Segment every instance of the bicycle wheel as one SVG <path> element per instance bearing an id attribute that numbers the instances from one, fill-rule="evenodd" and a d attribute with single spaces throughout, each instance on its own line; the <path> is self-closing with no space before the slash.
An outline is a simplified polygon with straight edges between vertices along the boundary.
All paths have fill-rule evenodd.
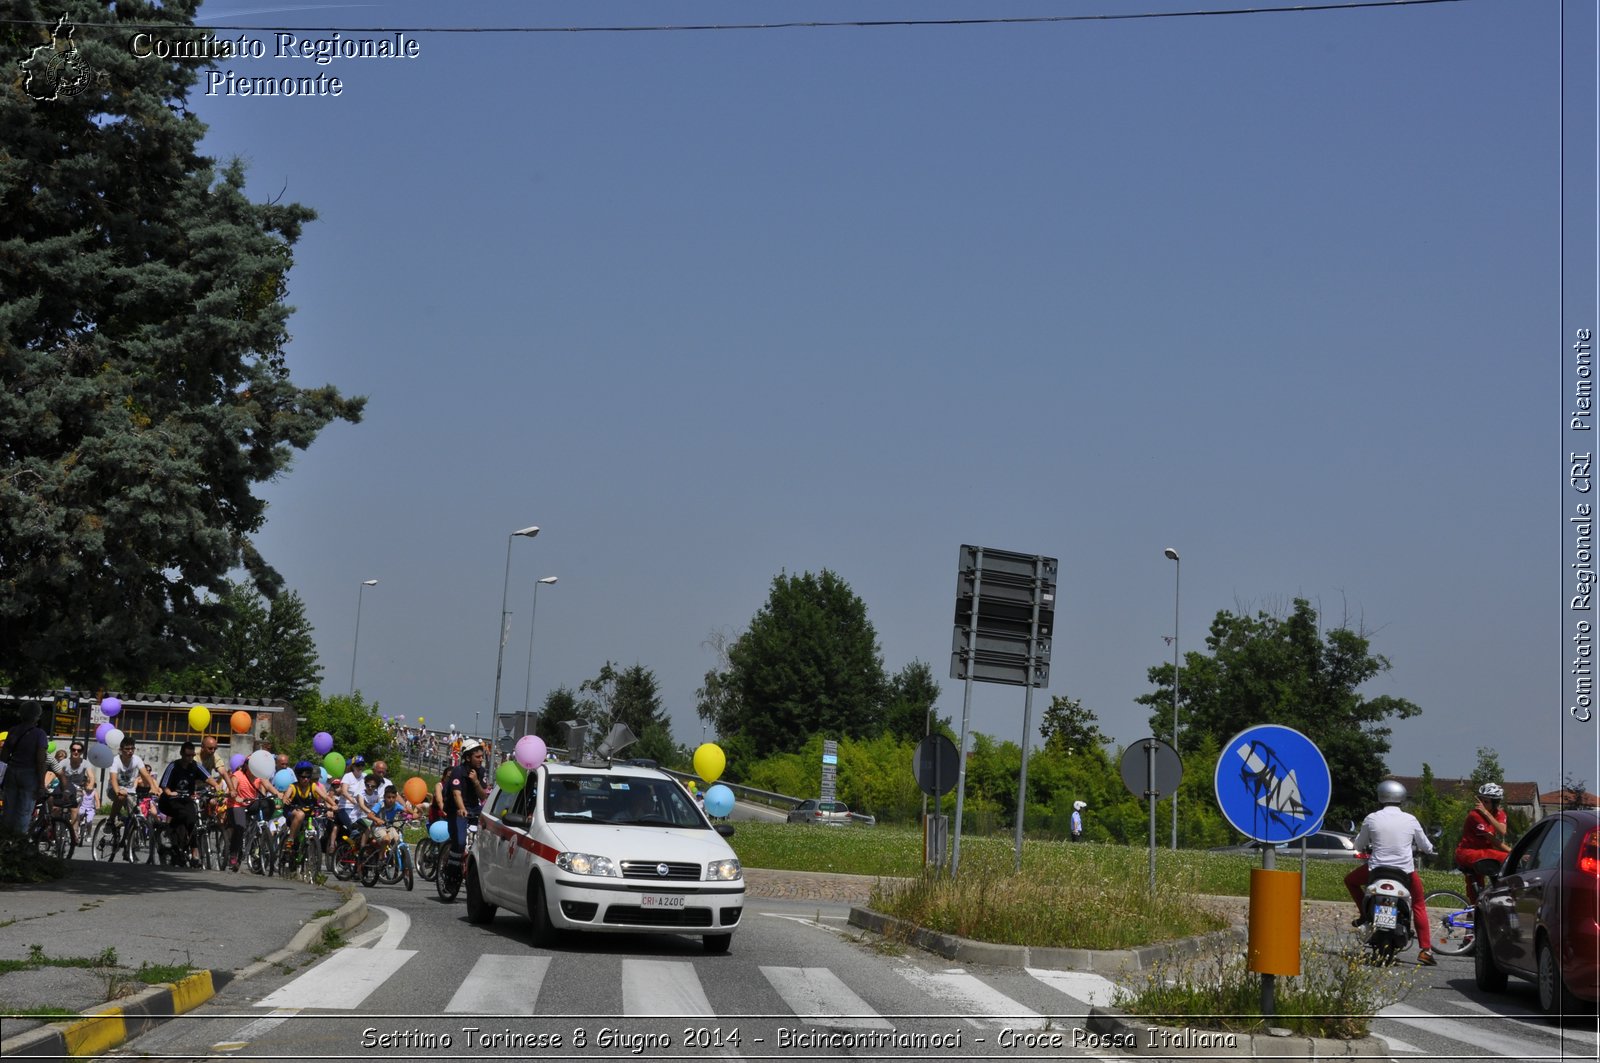
<path id="1" fill-rule="evenodd" d="M 129 863 L 146 863 L 152 860 L 153 841 L 150 828 L 146 822 L 136 819 L 130 825 L 124 853 Z"/>
<path id="2" fill-rule="evenodd" d="M 115 859 L 118 851 L 115 820 L 98 820 L 93 827 L 90 839 L 90 854 L 92 859 L 105 862 Z"/>
<path id="3" fill-rule="evenodd" d="M 272 876 L 276 868 L 277 851 L 276 835 L 261 824 L 257 822 L 251 854 L 251 870 L 260 875 Z"/>
<path id="4" fill-rule="evenodd" d="M 1474 940 L 1474 911 L 1459 892 L 1441 889 L 1427 893 L 1423 899 L 1429 915 L 1433 949 L 1438 954 L 1452 956 L 1465 954 L 1472 949 Z"/>
<path id="5" fill-rule="evenodd" d="M 438 869 L 440 846 L 430 838 L 424 838 L 418 845 L 416 849 L 416 872 L 425 881 L 435 881 Z"/>
<path id="6" fill-rule="evenodd" d="M 413 856 L 408 846 L 403 841 L 396 852 L 396 860 L 402 871 L 403 882 L 407 891 L 413 891 L 415 882 L 414 865 Z"/>
<path id="7" fill-rule="evenodd" d="M 360 870 L 361 854 L 352 841 L 342 840 L 336 846 L 333 855 L 333 869 L 335 877 L 341 881 L 348 881 L 356 877 Z"/>
<path id="8" fill-rule="evenodd" d="M 435 882 L 437 894 L 442 901 L 453 902 L 458 894 L 461 884 L 461 866 L 455 854 L 447 851 L 441 856 Z"/>
<path id="9" fill-rule="evenodd" d="M 53 854 L 60 859 L 69 859 L 76 847 L 70 821 L 63 817 L 55 817 L 49 829 L 49 841 Z"/>
<path id="10" fill-rule="evenodd" d="M 359 861 L 359 879 L 362 885 L 370 888 L 376 886 L 379 880 L 383 865 L 389 860 L 389 855 L 386 849 L 375 851 L 369 850 L 362 855 Z"/>
<path id="11" fill-rule="evenodd" d="M 405 845 L 403 841 L 390 843 L 386 848 L 386 855 L 379 868 L 380 877 L 385 884 L 392 885 L 396 884 L 401 880 L 403 872 L 403 865 L 402 861 Z"/>

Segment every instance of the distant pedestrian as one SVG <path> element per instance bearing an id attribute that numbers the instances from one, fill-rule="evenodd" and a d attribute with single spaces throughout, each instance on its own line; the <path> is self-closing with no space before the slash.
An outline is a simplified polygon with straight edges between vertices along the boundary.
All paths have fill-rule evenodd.
<path id="1" fill-rule="evenodd" d="M 1071 841 L 1076 842 L 1081 841 L 1083 830 L 1083 824 L 1081 812 L 1088 806 L 1082 800 L 1074 802 L 1071 818 Z"/>
<path id="2" fill-rule="evenodd" d="M 0 792 L 5 802 L 4 816 L 0 818 L 0 828 L 27 835 L 31 824 L 36 802 L 45 796 L 45 778 L 48 768 L 46 751 L 49 738 L 37 723 L 40 714 L 36 705 L 23 708 L 19 721 L 11 726 L 11 733 L 0 753 L 0 761 L 6 762 L 8 767 Z"/>

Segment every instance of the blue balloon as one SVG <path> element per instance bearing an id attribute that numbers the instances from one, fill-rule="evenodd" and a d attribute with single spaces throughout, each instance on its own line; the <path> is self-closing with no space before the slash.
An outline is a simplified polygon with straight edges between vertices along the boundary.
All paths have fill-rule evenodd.
<path id="1" fill-rule="evenodd" d="M 331 777 L 326 768 L 319 766 L 318 770 L 320 773 L 320 782 L 325 785 Z"/>
<path id="2" fill-rule="evenodd" d="M 734 807 L 735 799 L 733 792 L 726 786 L 719 783 L 709 788 L 704 795 L 704 807 L 708 815 L 719 818 L 726 817 Z"/>
<path id="3" fill-rule="evenodd" d="M 286 790 L 294 784 L 295 780 L 295 775 L 292 769 L 286 767 L 278 771 L 273 777 L 272 782 L 274 787 L 281 791 Z"/>
<path id="4" fill-rule="evenodd" d="M 429 836 L 435 843 L 443 843 L 449 840 L 450 834 L 448 823 L 443 820 L 438 820 L 431 824 L 428 829 Z"/>

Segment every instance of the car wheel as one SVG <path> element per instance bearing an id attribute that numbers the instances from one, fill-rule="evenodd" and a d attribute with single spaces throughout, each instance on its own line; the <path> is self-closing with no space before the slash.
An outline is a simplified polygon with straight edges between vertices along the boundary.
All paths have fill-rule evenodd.
<path id="1" fill-rule="evenodd" d="M 705 951 L 709 954 L 719 955 L 728 953 L 731 944 L 732 934 L 712 934 L 703 936 L 703 943 Z"/>
<path id="2" fill-rule="evenodd" d="M 471 860 L 465 872 L 466 916 L 468 923 L 480 925 L 490 923 L 496 914 L 497 906 L 488 903 L 483 899 L 476 860 Z"/>
<path id="3" fill-rule="evenodd" d="M 528 912 L 532 927 L 530 936 L 533 945 L 540 947 L 547 947 L 554 941 L 555 929 L 550 918 L 542 885 L 542 879 L 537 871 L 531 871 L 528 889 Z"/>
<path id="4" fill-rule="evenodd" d="M 1474 950 L 1474 968 L 1475 984 L 1480 990 L 1488 992 L 1500 992 L 1505 989 L 1508 979 L 1507 973 L 1499 967 L 1494 958 L 1489 940 L 1487 938 L 1477 944 Z"/>
<path id="5" fill-rule="evenodd" d="M 1565 1014 L 1581 1014 L 1591 1010 L 1590 1006 L 1573 994 L 1567 985 L 1560 968 L 1559 960 L 1546 937 L 1541 935 L 1537 947 L 1536 982 L 1540 1006 L 1547 1016 L 1553 1017 Z"/>

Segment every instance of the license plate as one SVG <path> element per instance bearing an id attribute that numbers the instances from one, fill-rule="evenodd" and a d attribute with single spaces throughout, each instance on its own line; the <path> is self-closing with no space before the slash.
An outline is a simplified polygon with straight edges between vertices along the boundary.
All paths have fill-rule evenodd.
<path id="1" fill-rule="evenodd" d="M 1392 930 L 1396 928 L 1397 922 L 1397 909 L 1390 906 L 1378 906 L 1374 912 L 1374 926 L 1381 930 Z"/>
<path id="2" fill-rule="evenodd" d="M 645 894 L 640 897 L 640 906 L 644 908 L 673 909 L 680 909 L 685 907 L 686 896 L 682 895 L 657 895 Z"/>

